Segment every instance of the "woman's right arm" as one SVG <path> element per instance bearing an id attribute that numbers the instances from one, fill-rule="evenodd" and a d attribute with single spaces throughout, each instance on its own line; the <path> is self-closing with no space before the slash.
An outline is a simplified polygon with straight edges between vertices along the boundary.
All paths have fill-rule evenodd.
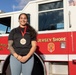
<path id="1" fill-rule="evenodd" d="M 14 57 L 20 61 L 21 61 L 22 56 L 18 55 L 15 51 L 12 45 L 13 44 L 13 40 L 9 40 L 8 43 L 8 48 L 10 52 Z"/>
<path id="2" fill-rule="evenodd" d="M 13 44 L 13 40 L 9 40 L 8 43 L 8 48 L 10 52 L 14 57 L 18 58 L 18 54 L 14 51 L 14 49 L 12 45 Z"/>

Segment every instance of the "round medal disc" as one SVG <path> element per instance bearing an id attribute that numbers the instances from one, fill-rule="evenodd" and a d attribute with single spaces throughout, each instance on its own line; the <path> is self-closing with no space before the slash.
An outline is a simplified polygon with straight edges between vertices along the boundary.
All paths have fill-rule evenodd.
<path id="1" fill-rule="evenodd" d="M 20 41 L 20 44 L 24 45 L 25 43 L 26 45 L 26 39 L 22 38 Z"/>

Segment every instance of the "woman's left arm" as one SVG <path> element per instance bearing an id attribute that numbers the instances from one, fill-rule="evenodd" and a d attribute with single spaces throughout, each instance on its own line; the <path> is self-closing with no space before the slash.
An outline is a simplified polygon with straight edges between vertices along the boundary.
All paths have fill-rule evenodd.
<path id="1" fill-rule="evenodd" d="M 22 57 L 21 61 L 24 62 L 28 60 L 34 53 L 36 49 L 37 43 L 36 41 L 31 41 L 31 44 L 32 46 L 28 54 L 27 55 Z"/>
<path id="2" fill-rule="evenodd" d="M 26 55 L 29 57 L 33 55 L 35 51 L 37 46 L 37 42 L 36 41 L 32 41 L 31 44 L 32 46 L 28 54 Z"/>

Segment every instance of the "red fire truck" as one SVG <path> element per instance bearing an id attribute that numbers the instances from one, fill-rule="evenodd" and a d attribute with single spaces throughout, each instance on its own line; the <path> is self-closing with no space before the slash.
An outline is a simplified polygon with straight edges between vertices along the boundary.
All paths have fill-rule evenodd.
<path id="1" fill-rule="evenodd" d="M 33 0 L 35 1 L 30 1 L 24 8 L 23 10 L 14 12 L 2 13 L 0 15 L 0 73 L 2 74 L 11 75 L 10 72 L 9 60 L 10 56 L 9 50 L 7 48 L 8 41 L 8 37 L 10 30 L 16 27 L 18 27 L 19 23 L 18 22 L 18 17 L 20 13 L 27 13 L 29 18 L 29 21 L 30 25 L 34 27 L 38 33 L 37 42 L 37 49 L 34 55 L 35 57 L 35 62 L 33 71 L 32 75 L 76 75 L 76 38 L 76 20 L 75 22 L 76 14 L 76 0 Z"/>

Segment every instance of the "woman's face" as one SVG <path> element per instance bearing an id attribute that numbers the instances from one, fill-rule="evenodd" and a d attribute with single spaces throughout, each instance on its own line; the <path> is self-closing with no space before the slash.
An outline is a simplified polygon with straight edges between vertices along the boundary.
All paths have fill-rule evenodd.
<path id="1" fill-rule="evenodd" d="M 22 14 L 19 19 L 20 26 L 25 26 L 27 22 L 27 16 L 23 14 Z"/>

